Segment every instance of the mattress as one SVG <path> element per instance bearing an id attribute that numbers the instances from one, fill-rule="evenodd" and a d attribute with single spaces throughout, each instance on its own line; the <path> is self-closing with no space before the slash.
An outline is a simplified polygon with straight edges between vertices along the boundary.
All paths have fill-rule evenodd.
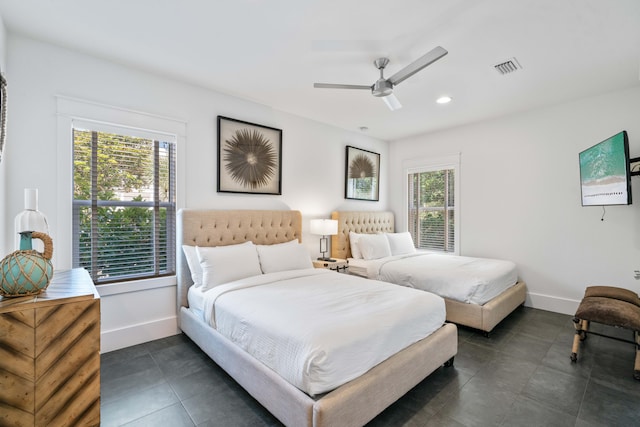
<path id="1" fill-rule="evenodd" d="M 461 302 L 483 305 L 517 283 L 518 276 L 516 265 L 510 261 L 484 258 L 468 257 L 430 252 L 418 252 L 418 253 L 395 256 L 372 260 L 349 260 L 349 271 L 369 278 L 432 292 L 443 297 Z"/>
<path id="2" fill-rule="evenodd" d="M 371 262 L 363 259 L 348 258 L 348 273 L 364 277 L 368 277 L 368 267 Z"/>
<path id="3" fill-rule="evenodd" d="M 187 297 L 188 303 L 189 308 L 200 313 L 201 313 L 204 307 L 205 292 L 202 287 L 190 286 L 188 290 Z"/>
<path id="4" fill-rule="evenodd" d="M 218 286 L 203 293 L 204 320 L 220 333 L 277 373 L 290 383 L 311 396 L 322 394 L 360 376 L 370 369 L 399 351 L 426 337 L 442 326 L 445 320 L 444 299 L 430 293 L 321 269 L 307 269 L 265 274 Z"/>

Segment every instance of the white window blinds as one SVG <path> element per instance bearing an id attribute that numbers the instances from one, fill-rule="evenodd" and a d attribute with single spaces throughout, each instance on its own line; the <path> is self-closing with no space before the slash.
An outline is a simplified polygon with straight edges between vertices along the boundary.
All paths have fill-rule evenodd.
<path id="1" fill-rule="evenodd" d="M 408 229 L 412 236 L 417 248 L 446 252 L 457 252 L 457 238 L 456 185 L 457 174 L 455 166 L 446 165 L 439 167 L 408 170 L 407 176 L 408 180 L 407 192 L 408 210 Z"/>
<path id="2" fill-rule="evenodd" d="M 417 247 L 424 249 L 431 249 L 444 252 L 453 252 L 455 248 L 455 223 L 454 219 L 455 205 L 453 188 L 454 180 L 453 169 L 409 174 L 409 230 Z"/>
<path id="3" fill-rule="evenodd" d="M 96 122 L 74 120 L 73 128 L 73 266 L 87 269 L 96 283 L 163 276 L 175 273 L 176 159 L 176 136 Z"/>

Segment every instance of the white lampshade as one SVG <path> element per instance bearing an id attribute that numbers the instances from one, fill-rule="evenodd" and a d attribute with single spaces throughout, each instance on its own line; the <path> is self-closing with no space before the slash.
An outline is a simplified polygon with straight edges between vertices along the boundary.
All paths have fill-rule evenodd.
<path id="1" fill-rule="evenodd" d="M 314 219 L 310 221 L 310 233 L 316 235 L 336 235 L 338 232 L 338 220 L 322 219 Z"/>

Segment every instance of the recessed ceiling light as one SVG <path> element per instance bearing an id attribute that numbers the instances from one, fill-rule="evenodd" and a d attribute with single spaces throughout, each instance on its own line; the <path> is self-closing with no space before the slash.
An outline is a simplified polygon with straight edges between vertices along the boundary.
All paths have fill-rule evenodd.
<path id="1" fill-rule="evenodd" d="M 451 102 L 452 98 L 448 96 L 442 96 L 435 101 L 440 104 L 445 104 Z"/>

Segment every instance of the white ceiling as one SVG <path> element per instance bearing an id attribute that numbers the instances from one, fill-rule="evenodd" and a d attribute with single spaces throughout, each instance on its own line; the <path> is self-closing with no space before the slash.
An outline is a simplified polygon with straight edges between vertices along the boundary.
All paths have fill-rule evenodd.
<path id="1" fill-rule="evenodd" d="M 309 0 L 0 0 L 0 12 L 8 31 L 89 53 L 106 59 L 192 83 L 353 131 L 366 126 L 370 135 L 387 141 L 538 107 L 639 85 L 640 63 L 640 0 Z M 386 78 L 439 44 L 450 54 L 398 85 L 393 91 L 404 107 L 394 113 L 366 90 L 313 89 L 313 82 L 371 85 L 379 76 L 372 60 L 386 55 L 391 61 L 385 72 Z M 524 69 L 502 76 L 492 66 L 515 56 Z M 447 93 L 454 101 L 446 105 L 435 104 L 436 98 Z"/>

